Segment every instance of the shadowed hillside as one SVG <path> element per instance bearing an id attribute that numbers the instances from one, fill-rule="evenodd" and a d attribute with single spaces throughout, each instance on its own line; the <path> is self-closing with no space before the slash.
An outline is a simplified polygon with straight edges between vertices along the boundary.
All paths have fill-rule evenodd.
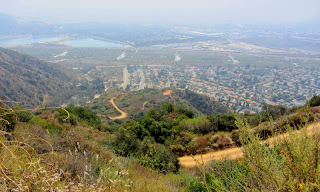
<path id="1" fill-rule="evenodd" d="M 17 52 L 2 48 L 0 48 L 0 98 L 7 100 L 19 102 L 19 104 L 24 106 L 33 107 L 40 105 L 43 101 L 46 94 L 51 95 L 55 95 L 62 89 L 70 87 L 70 81 L 74 79 L 65 71 L 67 70 L 50 63 L 44 62 L 30 56 L 21 54 Z"/>

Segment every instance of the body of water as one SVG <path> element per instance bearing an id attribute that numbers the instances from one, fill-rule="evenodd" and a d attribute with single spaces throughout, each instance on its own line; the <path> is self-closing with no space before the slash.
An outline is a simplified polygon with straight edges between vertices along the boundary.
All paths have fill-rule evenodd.
<path id="1" fill-rule="evenodd" d="M 22 37 L 20 38 L 4 39 L 0 39 L 0 46 L 8 46 L 21 45 L 37 43 L 42 43 L 55 42 L 59 41 L 64 44 L 69 46 L 76 47 L 123 47 L 123 45 L 122 44 L 105 41 L 93 39 L 93 38 L 73 39 L 68 39 L 64 41 L 62 37 Z"/>
<path id="2" fill-rule="evenodd" d="M 53 42 L 58 41 L 62 39 L 62 37 L 22 37 L 20 38 L 4 39 L 0 39 L 0 45 L 3 46 L 21 45 L 26 44 L 38 43 L 47 42 Z"/>
<path id="3" fill-rule="evenodd" d="M 73 39 L 64 41 L 63 43 L 70 46 L 75 47 L 123 47 L 123 45 L 122 44 L 110 42 L 99 40 L 94 39 L 90 38 L 85 38 L 87 39 Z"/>

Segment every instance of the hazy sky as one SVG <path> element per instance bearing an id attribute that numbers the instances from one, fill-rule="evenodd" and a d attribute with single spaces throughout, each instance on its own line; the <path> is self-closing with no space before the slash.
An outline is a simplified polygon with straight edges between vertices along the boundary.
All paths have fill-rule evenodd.
<path id="1" fill-rule="evenodd" d="M 48 21 L 52 23 L 82 22 L 86 21 L 109 22 L 140 22 L 155 23 L 164 22 L 175 23 L 179 22 L 190 23 L 264 23 L 302 23 L 320 19 L 320 0 L 1 0 L 0 12 L 6 13 L 15 16 L 32 18 L 37 20 Z"/>

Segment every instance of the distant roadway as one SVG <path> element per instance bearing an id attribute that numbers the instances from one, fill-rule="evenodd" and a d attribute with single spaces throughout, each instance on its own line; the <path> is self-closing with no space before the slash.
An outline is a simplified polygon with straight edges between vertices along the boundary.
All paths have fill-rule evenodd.
<path id="1" fill-rule="evenodd" d="M 145 79 L 143 71 L 139 69 L 140 71 L 139 70 L 140 81 L 139 86 L 139 90 L 141 90 L 145 88 Z"/>
<path id="2" fill-rule="evenodd" d="M 123 70 L 123 81 L 124 81 L 122 85 L 121 86 L 123 89 L 124 91 L 129 83 L 130 85 L 130 75 L 126 66 Z"/>

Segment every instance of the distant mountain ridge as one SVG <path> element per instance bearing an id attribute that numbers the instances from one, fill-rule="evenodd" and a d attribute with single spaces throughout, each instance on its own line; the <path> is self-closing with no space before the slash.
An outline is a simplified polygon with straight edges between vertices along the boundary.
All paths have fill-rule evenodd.
<path id="1" fill-rule="evenodd" d="M 20 105 L 28 107 L 34 107 L 40 105 L 43 101 L 46 94 L 50 95 L 54 95 L 58 93 L 61 89 L 65 89 L 70 87 L 70 82 L 73 78 L 67 71 L 67 70 L 53 64 L 36 59 L 36 58 L 3 48 L 0 48 L 0 98 L 4 100 L 14 101 L 19 102 L 19 106 Z"/>

